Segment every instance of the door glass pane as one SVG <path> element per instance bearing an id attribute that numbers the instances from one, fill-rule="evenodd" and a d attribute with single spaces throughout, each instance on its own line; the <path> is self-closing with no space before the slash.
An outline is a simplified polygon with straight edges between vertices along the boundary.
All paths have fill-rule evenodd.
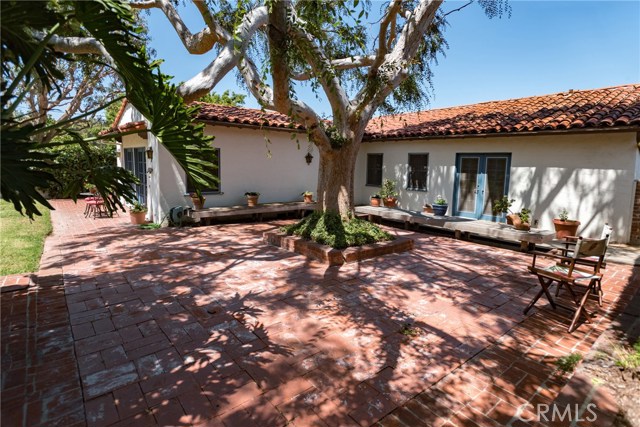
<path id="1" fill-rule="evenodd" d="M 479 158 L 464 157 L 460 159 L 460 170 L 458 196 L 458 211 L 469 212 L 475 212 L 475 209 L 477 197 L 477 186 L 479 167 Z"/>
<path id="2" fill-rule="evenodd" d="M 136 191 L 138 199 L 140 203 L 146 204 L 146 191 L 147 185 L 145 149 L 143 148 L 136 148 L 135 151 L 136 162 L 135 173 L 140 182 L 136 187 Z"/>
<path id="3" fill-rule="evenodd" d="M 131 172 L 139 179 L 140 183 L 134 185 L 134 191 L 139 202 L 145 204 L 147 201 L 147 184 L 145 148 L 127 148 L 124 150 L 125 164 L 125 169 Z"/>
<path id="4" fill-rule="evenodd" d="M 501 198 L 505 193 L 506 174 L 507 162 L 507 158 L 490 157 L 486 159 L 486 172 L 483 214 L 488 215 L 493 215 L 493 201 Z"/>

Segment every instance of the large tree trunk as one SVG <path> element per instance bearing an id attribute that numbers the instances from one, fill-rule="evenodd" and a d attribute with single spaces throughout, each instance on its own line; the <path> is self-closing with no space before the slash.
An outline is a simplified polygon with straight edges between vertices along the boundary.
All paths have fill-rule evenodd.
<path id="1" fill-rule="evenodd" d="M 325 150 L 320 149 L 320 158 L 318 176 L 317 198 L 318 204 L 317 210 L 338 212 L 341 216 L 345 218 L 353 213 L 354 202 L 353 198 L 355 165 L 359 144 L 352 142 L 339 149 Z"/>

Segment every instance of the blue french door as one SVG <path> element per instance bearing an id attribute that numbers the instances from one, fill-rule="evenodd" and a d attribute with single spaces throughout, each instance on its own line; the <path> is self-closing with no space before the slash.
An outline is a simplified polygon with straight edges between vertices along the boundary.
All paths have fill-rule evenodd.
<path id="1" fill-rule="evenodd" d="M 493 202 L 508 194 L 510 171 L 511 154 L 492 154 L 458 154 L 456 158 L 456 170 L 453 213 L 457 216 L 494 221 L 501 221 L 505 218 L 503 214 L 493 215 Z"/>
<path id="2" fill-rule="evenodd" d="M 139 184 L 134 185 L 134 189 L 138 201 L 143 204 L 147 204 L 147 182 L 145 148 L 124 148 L 125 169 L 134 174 L 139 179 Z"/>

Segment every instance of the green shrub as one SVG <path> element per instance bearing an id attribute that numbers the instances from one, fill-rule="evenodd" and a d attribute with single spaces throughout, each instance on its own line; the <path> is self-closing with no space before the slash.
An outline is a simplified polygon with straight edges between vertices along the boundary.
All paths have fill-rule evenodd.
<path id="1" fill-rule="evenodd" d="M 582 359 L 582 355 L 579 353 L 572 353 L 569 355 L 560 357 L 556 362 L 556 366 L 565 373 L 569 373 L 574 371 L 578 364 Z"/>
<path id="2" fill-rule="evenodd" d="M 624 350 L 618 352 L 618 358 L 615 363 L 619 367 L 626 370 L 636 370 L 640 369 L 640 339 L 634 345 L 632 350 Z"/>
<path id="3" fill-rule="evenodd" d="M 391 235 L 370 222 L 355 218 L 343 221 L 338 213 L 332 212 L 313 212 L 312 214 L 295 224 L 283 227 L 283 230 L 289 235 L 296 235 L 313 241 L 317 243 L 327 245 L 337 249 L 342 249 L 353 246 L 360 246 L 381 241 L 386 241 L 394 239 Z"/>
<path id="4" fill-rule="evenodd" d="M 115 145 L 97 144 L 90 147 L 90 158 L 79 145 L 70 145 L 51 148 L 50 150 L 54 152 L 59 153 L 56 162 L 62 167 L 50 170 L 60 184 L 52 184 L 47 190 L 50 197 L 57 198 L 62 198 L 71 196 L 69 189 L 78 188 L 78 183 L 90 181 L 89 176 L 92 164 L 94 169 L 103 168 L 115 168 L 116 164 L 116 150 Z"/>

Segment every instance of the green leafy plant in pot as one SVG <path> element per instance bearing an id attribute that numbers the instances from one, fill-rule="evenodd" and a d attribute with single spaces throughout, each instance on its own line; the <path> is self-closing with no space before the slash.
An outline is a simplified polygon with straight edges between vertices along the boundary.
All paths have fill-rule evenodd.
<path id="1" fill-rule="evenodd" d="M 516 200 L 514 199 L 509 199 L 507 195 L 505 195 L 500 199 L 494 200 L 492 207 L 494 214 L 502 213 L 506 215 L 507 224 L 512 225 L 519 230 L 526 231 L 530 230 L 530 216 L 531 212 L 528 208 L 523 208 L 518 212 L 513 212 L 510 208 Z"/>
<path id="2" fill-rule="evenodd" d="M 129 209 L 130 217 L 132 223 L 137 225 L 146 223 L 146 218 L 147 209 L 145 205 L 138 202 L 132 204 Z"/>
<path id="3" fill-rule="evenodd" d="M 397 199 L 398 193 L 396 189 L 396 182 L 392 180 L 384 179 L 382 187 L 380 193 L 384 206 L 387 207 L 392 208 L 397 206 Z"/>
<path id="4" fill-rule="evenodd" d="M 567 209 L 563 208 L 561 212 L 559 213 L 558 218 L 554 218 L 553 221 L 556 233 L 556 239 L 563 239 L 569 236 L 576 236 L 578 228 L 580 225 L 580 221 L 574 220 L 569 219 L 569 214 Z"/>
<path id="5" fill-rule="evenodd" d="M 439 216 L 445 216 L 448 209 L 448 203 L 446 199 L 441 195 L 437 195 L 432 205 L 432 207 L 434 215 Z"/>
<path id="6" fill-rule="evenodd" d="M 303 196 L 303 201 L 306 203 L 313 203 L 313 192 L 309 191 L 303 191 L 305 192 L 301 193 L 301 196 Z"/>

